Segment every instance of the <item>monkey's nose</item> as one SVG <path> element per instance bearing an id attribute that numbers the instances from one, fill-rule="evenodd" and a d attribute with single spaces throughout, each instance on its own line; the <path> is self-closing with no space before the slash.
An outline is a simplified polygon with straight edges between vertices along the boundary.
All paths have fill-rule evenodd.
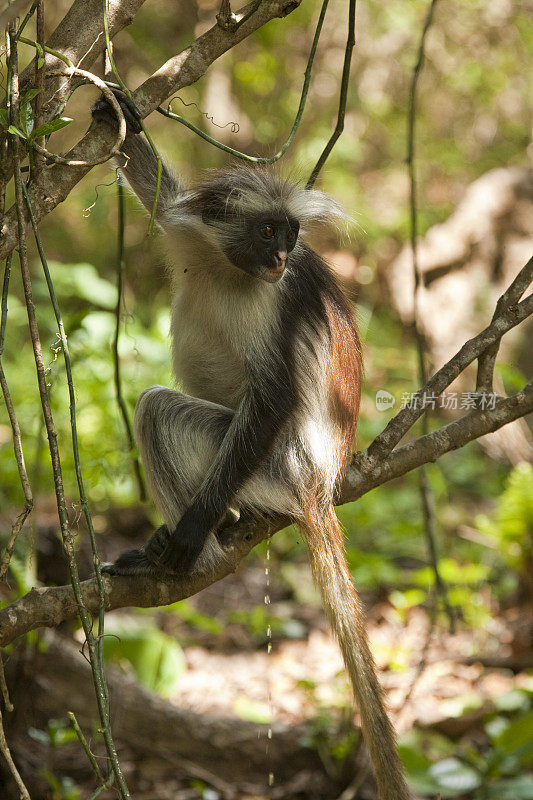
<path id="1" fill-rule="evenodd" d="M 278 251 L 276 254 L 276 260 L 279 268 L 280 267 L 284 267 L 287 259 L 287 251 Z"/>

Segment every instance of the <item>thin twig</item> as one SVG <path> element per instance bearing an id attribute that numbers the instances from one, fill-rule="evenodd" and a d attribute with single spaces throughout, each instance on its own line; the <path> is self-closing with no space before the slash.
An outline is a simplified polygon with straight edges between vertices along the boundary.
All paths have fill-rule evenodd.
<path id="1" fill-rule="evenodd" d="M 67 715 L 71 722 L 73 728 L 86 754 L 97 779 L 102 784 L 106 783 L 102 774 L 99 766 L 80 727 L 78 722 L 74 713 L 69 711 Z"/>
<path id="2" fill-rule="evenodd" d="M 355 43 L 355 26 L 356 0 L 350 0 L 348 15 L 348 31 L 346 43 L 338 110 L 337 121 L 336 126 L 333 133 L 320 156 L 307 182 L 306 188 L 311 189 L 314 185 L 318 176 L 337 141 L 343 132 L 348 91 L 349 85 L 352 54 Z"/>
<path id="3" fill-rule="evenodd" d="M 407 152 L 407 162 L 409 170 L 410 188 L 410 238 L 412 251 L 415 288 L 415 330 L 417 338 L 417 349 L 419 361 L 419 373 L 423 384 L 427 382 L 426 368 L 424 358 L 424 349 L 419 328 L 416 322 L 416 305 L 422 278 L 419 268 L 417 249 L 418 227 L 417 200 L 416 194 L 415 153 L 416 99 L 418 80 L 424 63 L 426 38 L 433 19 L 434 10 L 438 0 L 431 0 L 429 9 L 425 21 L 419 45 L 417 61 L 414 68 L 410 88 L 408 109 Z"/>
<path id="4" fill-rule="evenodd" d="M 8 569 L 17 539 L 25 523 L 33 508 L 33 496 L 26 469 L 20 428 L 2 363 L 8 312 L 8 294 L 11 270 L 12 254 L 7 257 L 5 264 L 2 292 L 0 323 L 0 384 L 9 418 L 12 431 L 14 453 L 20 481 L 25 499 L 25 507 L 17 517 L 12 527 L 0 564 L 0 580 L 3 579 Z M 5 185 L 1 201 L 3 207 L 5 200 Z M 17 146 L 14 141 L 11 146 Z"/>
<path id="5" fill-rule="evenodd" d="M 337 800 L 356 800 L 367 779 L 371 773 L 371 766 L 369 757 L 366 754 L 365 762 L 361 764 L 357 774 L 347 787 L 342 792 L 338 797 Z"/>
<path id="6" fill-rule="evenodd" d="M 495 362 L 497 357 L 500 342 L 499 341 L 489 348 L 483 353 L 478 360 L 478 369 L 476 381 L 476 390 L 480 395 L 484 393 L 489 395 L 493 390 L 493 378 Z M 514 282 L 504 294 L 499 299 L 492 320 L 493 321 L 502 310 L 509 307 L 518 301 L 529 284 L 523 285 L 523 281 L 519 280 Z M 533 257 L 529 263 L 533 263 Z"/>
<path id="7" fill-rule="evenodd" d="M 254 0 L 249 9 L 242 17 L 235 15 L 236 22 L 233 30 L 238 30 L 246 21 L 252 17 L 259 8 L 263 0 Z"/>
<path id="8" fill-rule="evenodd" d="M 410 236 L 413 264 L 414 286 L 413 294 L 414 318 L 414 329 L 418 359 L 418 371 L 419 383 L 423 385 L 427 383 L 427 372 L 425 360 L 425 343 L 420 329 L 418 309 L 423 279 L 419 269 L 417 245 L 418 235 L 418 208 L 416 192 L 415 151 L 416 140 L 417 88 L 425 56 L 425 42 L 432 20 L 437 0 L 431 0 L 420 41 L 417 61 L 413 71 L 409 97 L 407 143 L 407 161 L 410 184 Z M 455 615 L 448 599 L 448 590 L 439 570 L 437 546 L 437 520 L 434 497 L 428 478 L 426 469 L 424 465 L 419 469 L 418 484 L 424 522 L 424 531 L 429 557 L 435 580 L 436 592 L 443 602 L 449 622 L 450 632 L 455 633 Z M 429 432 L 429 416 L 424 414 L 421 421 L 423 435 Z"/>
<path id="9" fill-rule="evenodd" d="M 118 219 L 117 260 L 116 264 L 117 276 L 117 303 L 115 311 L 115 333 L 113 345 L 114 378 L 116 399 L 123 421 L 141 502 L 146 500 L 146 491 L 141 472 L 139 459 L 135 453 L 135 443 L 127 406 L 122 394 L 122 386 L 120 368 L 119 345 L 121 313 L 124 296 L 124 266 L 125 262 L 124 255 L 125 213 L 125 193 L 123 184 L 119 181 L 117 185 Z"/>
<path id="10" fill-rule="evenodd" d="M 114 776 L 112 773 L 109 778 L 102 784 L 95 789 L 87 798 L 87 800 L 95 800 L 104 791 L 109 789 L 113 786 L 114 780 Z"/>
<path id="11" fill-rule="evenodd" d="M 94 565 L 101 603 L 99 611 L 98 634 L 96 639 L 92 632 L 92 627 L 89 623 L 84 629 L 89 649 L 89 655 L 93 671 L 107 751 L 111 765 L 121 791 L 126 790 L 124 797 L 129 797 L 119 766 L 109 723 L 109 700 L 103 662 L 103 644 L 105 596 L 95 535 L 83 482 L 77 432 L 75 394 L 71 362 L 67 339 L 49 268 L 39 235 L 26 187 L 22 183 L 22 188 L 47 284 L 58 327 L 65 363 L 70 403 L 70 418 L 74 461 L 81 506 L 89 532 Z"/>
<path id="12" fill-rule="evenodd" d="M 210 144 L 238 158 L 252 163 L 270 165 L 278 161 L 285 153 L 291 144 L 298 129 L 306 104 L 314 59 L 320 37 L 329 0 L 323 0 L 322 5 L 306 67 L 299 105 L 292 128 L 285 142 L 276 154 L 270 157 L 255 157 L 237 150 L 215 139 L 181 116 L 170 111 L 170 106 L 166 109 L 160 106 L 156 108 L 158 112 L 169 118 L 179 122 L 188 128 Z"/>
<path id="13" fill-rule="evenodd" d="M 6 681 L 5 676 L 4 665 L 2 655 L 0 652 L 0 686 L 1 696 L 3 700 L 5 708 L 8 712 L 12 712 L 15 709 L 10 699 L 9 692 Z"/>
<path id="14" fill-rule="evenodd" d="M 74 549 L 74 539 L 69 524 L 63 484 L 62 469 L 55 428 L 48 395 L 42 349 L 36 317 L 25 237 L 24 195 L 25 191 L 21 175 L 19 153 L 15 146 L 14 151 L 15 202 L 17 213 L 19 255 L 30 333 L 36 366 L 39 391 L 49 444 L 54 480 L 57 506 L 63 544 L 76 603 L 88 646 L 96 697 L 106 748 L 121 797 L 125 800 L 131 799 L 120 768 L 109 724 L 107 689 L 101 658 L 101 649 L 92 632 L 92 623 L 84 603 Z M 11 36 L 10 69 L 10 99 L 9 108 L 11 124 L 18 125 L 19 95 L 16 40 Z M 69 371 L 68 348 L 63 326 L 47 270 L 43 264 L 59 328 L 69 383 L 71 403 L 71 424 L 73 428 L 73 445 L 76 452 L 77 444 L 75 433 L 75 412 L 73 406 L 74 389 Z M 99 609 L 103 618 L 103 591 L 97 557 L 95 563 L 100 594 Z M 79 458 L 76 467 L 79 485 L 80 483 Z M 30 206 L 30 217 L 35 224 Z M 84 490 L 80 484 L 80 494 Z"/>
<path id="15" fill-rule="evenodd" d="M 120 151 L 126 135 L 126 124 L 122 110 L 112 91 L 107 87 L 107 83 L 92 73 L 71 65 L 64 70 L 53 70 L 48 72 L 47 76 L 63 75 L 66 77 L 78 75 L 99 88 L 113 108 L 117 117 L 118 125 L 118 132 L 114 143 L 108 153 L 96 158 L 88 160 L 70 159 L 65 156 L 55 154 L 38 144 L 36 140 L 32 141 L 30 146 L 47 160 L 53 163 L 73 167 L 91 167 L 106 162 Z M 36 44 L 30 40 L 24 39 L 25 43 Z"/>
<path id="16" fill-rule="evenodd" d="M 6 45 L 6 57 L 11 67 L 8 71 L 9 84 L 7 90 L 10 103 L 10 123 L 18 119 L 18 91 L 17 72 L 12 67 L 14 57 L 16 58 L 16 46 L 15 44 L 15 56 L 12 51 L 12 42 L 14 35 L 14 24 L 10 22 Z M 21 800 L 30 800 L 30 795 L 13 760 L 5 735 L 2 712 L 0 707 L 0 751 L 6 760 L 8 767 L 20 793 Z M 2 693 L 7 711 L 12 711 L 13 707 L 11 703 L 5 682 L 3 660 L 0 667 L 1 673 L 1 679 Z M 3 349 L 3 338 L 5 331 L 5 327 L 7 284 L 4 277 L 4 289 L 2 297 L 2 307 L 1 344 Z M 15 142 L 12 150 L 17 151 L 17 146 Z M 4 390 L 4 380 L 1 386 Z M 13 113 L 13 106 L 16 112 Z"/>
<path id="17" fill-rule="evenodd" d="M 7 763 L 12 776 L 18 787 L 20 794 L 20 800 L 31 800 L 29 793 L 13 760 L 5 735 L 2 712 L 0 708 L 0 751 L 3 755 Z"/>
<path id="18" fill-rule="evenodd" d="M 436 607 L 435 603 L 431 603 L 429 610 L 429 624 L 425 636 L 423 645 L 420 651 L 417 655 L 417 661 L 413 676 L 401 701 L 398 705 L 399 713 L 396 722 L 399 723 L 406 710 L 417 684 L 424 672 L 428 663 L 428 654 L 436 622 Z"/>
<path id="19" fill-rule="evenodd" d="M 67 78 L 76 75 L 84 79 L 84 82 L 92 83 L 100 89 L 114 110 L 117 117 L 118 125 L 117 137 L 110 151 L 105 155 L 95 159 L 87 160 L 70 159 L 64 156 L 50 152 L 36 140 L 31 141 L 31 147 L 41 156 L 52 163 L 75 167 L 92 167 L 107 161 L 119 152 L 126 134 L 126 124 L 122 110 L 112 91 L 108 88 L 107 83 L 92 73 L 75 66 L 64 54 L 47 46 L 43 45 L 42 50 L 55 56 L 65 63 L 66 70 L 52 70 L 47 72 L 47 77 L 62 76 Z M 41 46 L 40 43 L 19 35 L 18 40 L 23 43 L 35 47 L 38 51 Z"/>
<path id="20" fill-rule="evenodd" d="M 160 155 L 151 136 L 142 119 L 139 118 L 139 123 L 156 159 L 157 170 L 156 175 L 156 184 L 153 202 L 149 220 L 148 231 L 149 236 L 153 233 L 161 186 L 162 170 L 162 160 Z M 115 64 L 109 31 L 107 15 L 107 0 L 102 0 L 102 7 L 103 25 L 106 44 L 106 52 L 110 68 L 122 90 L 133 103 L 134 101 L 133 95 L 122 79 Z"/>
<path id="21" fill-rule="evenodd" d="M 39 91 L 34 100 L 34 128 L 37 129 L 41 123 L 42 113 L 42 109 L 44 101 L 44 75 L 46 67 L 44 63 L 40 63 L 40 58 L 35 58 L 35 70 L 34 85 Z M 36 41 L 44 55 L 45 50 L 45 21 L 44 0 L 39 0 L 36 4 Z M 33 175 L 32 179 L 37 178 L 44 165 L 44 160 L 42 154 L 38 153 L 34 159 Z M 37 144 L 44 149 L 45 146 L 45 139 L 44 135 L 37 139 Z"/>
<path id="22" fill-rule="evenodd" d="M 21 432 L 2 364 L 0 358 L 0 383 L 12 430 L 14 452 L 20 480 L 25 498 L 25 505 L 23 510 L 17 517 L 12 527 L 0 564 L 0 580 L 2 580 L 7 572 L 17 539 L 28 517 L 32 511 L 34 505 L 32 492 L 26 469 L 21 437 Z"/>
<path id="23" fill-rule="evenodd" d="M 221 0 L 221 3 L 219 11 L 216 16 L 217 24 L 224 30 L 231 30 L 236 24 L 236 20 L 232 13 L 231 9 L 230 0 Z"/>

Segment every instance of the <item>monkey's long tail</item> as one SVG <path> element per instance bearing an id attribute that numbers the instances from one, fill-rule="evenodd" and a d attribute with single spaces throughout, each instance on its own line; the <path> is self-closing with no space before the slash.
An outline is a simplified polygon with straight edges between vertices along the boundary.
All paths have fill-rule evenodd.
<path id="1" fill-rule="evenodd" d="M 381 688 L 376 675 L 372 654 L 369 648 L 361 603 L 352 581 L 344 554 L 343 532 L 331 505 L 324 515 L 309 510 L 301 527 L 307 542 L 313 576 L 321 591 L 325 609 L 331 625 L 337 636 L 360 715 L 365 742 L 370 754 L 378 786 L 380 800 L 410 800 L 411 796 L 405 780 L 403 769 L 396 747 L 394 732 L 383 705 Z"/>

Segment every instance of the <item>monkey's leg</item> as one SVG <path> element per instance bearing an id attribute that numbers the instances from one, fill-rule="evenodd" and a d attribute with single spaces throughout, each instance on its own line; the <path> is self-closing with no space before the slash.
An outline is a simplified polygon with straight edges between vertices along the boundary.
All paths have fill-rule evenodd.
<path id="1" fill-rule="evenodd" d="M 112 574 L 145 574 L 156 575 L 169 570 L 160 559 L 179 521 L 197 493 L 221 445 L 234 414 L 231 409 L 160 386 L 153 386 L 140 396 L 135 413 L 135 435 L 145 467 L 147 478 L 155 503 L 165 522 L 141 549 L 124 552 L 115 563 L 104 568 Z M 274 455 L 239 491 L 227 511 L 222 523 L 239 517 L 235 507 L 253 511 L 290 513 L 293 509 L 294 500 L 287 489 L 286 477 L 278 456 Z M 183 573 L 189 573 L 194 565 L 195 571 L 205 572 L 225 556 L 213 531 L 198 530 L 192 541 L 179 543 L 183 546 Z"/>

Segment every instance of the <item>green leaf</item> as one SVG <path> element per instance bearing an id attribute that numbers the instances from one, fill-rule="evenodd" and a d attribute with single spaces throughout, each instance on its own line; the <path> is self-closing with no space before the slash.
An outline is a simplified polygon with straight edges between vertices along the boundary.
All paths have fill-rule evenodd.
<path id="1" fill-rule="evenodd" d="M 533 776 L 522 775 L 517 777 L 500 781 L 486 788 L 485 793 L 485 798 L 494 798 L 494 800 L 533 800 Z"/>
<path id="2" fill-rule="evenodd" d="M 137 678 L 142 684 L 164 696 L 168 696 L 175 691 L 180 676 L 185 668 L 185 661 L 182 650 L 176 640 L 164 633 L 154 626 L 144 625 L 143 626 L 118 624 L 113 623 L 107 625 L 109 635 L 104 637 L 104 655 L 107 660 L 118 662 L 126 660 L 130 663 Z"/>
<path id="3" fill-rule="evenodd" d="M 521 689 L 517 689 L 515 688 L 495 697 L 493 701 L 496 708 L 501 711 L 513 712 L 514 711 L 528 711 L 531 705 L 531 698 L 529 693 Z"/>
<path id="4" fill-rule="evenodd" d="M 64 295 L 82 298 L 94 305 L 110 310 L 114 310 L 117 302 L 117 289 L 115 285 L 101 277 L 93 265 L 85 263 L 72 264 L 56 262 L 50 262 L 50 267 L 53 271 L 54 280 Z"/>
<path id="5" fill-rule="evenodd" d="M 32 132 L 33 126 L 33 111 L 31 105 L 29 101 L 24 100 L 20 106 L 19 114 L 19 118 L 21 126 L 25 133 L 28 138 Z"/>
<path id="6" fill-rule="evenodd" d="M 268 708 L 263 704 L 244 696 L 239 696 L 235 698 L 233 706 L 235 712 L 238 717 L 242 719 L 262 724 L 268 724 L 270 721 L 270 713 Z"/>
<path id="7" fill-rule="evenodd" d="M 27 91 L 24 95 L 22 102 L 23 103 L 25 104 L 30 102 L 40 93 L 41 89 L 39 88 L 32 88 Z"/>
<path id="8" fill-rule="evenodd" d="M 398 748 L 399 754 L 406 771 L 410 785 L 416 794 L 435 796 L 439 790 L 439 785 L 435 779 L 428 773 L 432 762 L 428 757 L 421 752 L 419 748 L 405 745 L 400 745 Z"/>
<path id="9" fill-rule="evenodd" d="M 215 634 L 219 634 L 223 632 L 225 626 L 218 620 L 196 610 L 193 605 L 186 600 L 182 600 L 161 609 L 167 613 L 175 614 L 184 621 L 196 627 L 200 630 Z"/>
<path id="10" fill-rule="evenodd" d="M 24 133 L 14 125 L 9 125 L 8 129 L 8 132 L 21 138 L 25 140 L 27 139 L 27 137 L 25 133 Z"/>
<path id="11" fill-rule="evenodd" d="M 427 772 L 431 766 L 432 761 L 417 748 L 401 745 L 399 745 L 398 750 L 400 757 L 405 768 L 409 774 L 419 772 Z"/>
<path id="12" fill-rule="evenodd" d="M 63 117 L 56 119 L 38 126 L 39 127 L 32 132 L 32 139 L 42 136 L 48 135 L 67 126 L 73 121 L 71 118 Z"/>
<path id="13" fill-rule="evenodd" d="M 533 727 L 533 711 L 530 712 L 513 721 L 501 734 L 494 739 L 494 744 L 502 748 L 506 754 L 513 755 L 520 759 L 521 763 L 525 765 L 533 762 L 533 739 L 532 735 Z"/>
<path id="14" fill-rule="evenodd" d="M 7 128 L 9 123 L 9 117 L 7 109 L 0 109 L 0 125 L 5 128 Z"/>
<path id="15" fill-rule="evenodd" d="M 442 798 L 465 794 L 478 788 L 482 785 L 482 780 L 480 774 L 468 765 L 456 758 L 452 757 L 436 763 L 429 770 L 430 775 L 437 781 Z"/>

